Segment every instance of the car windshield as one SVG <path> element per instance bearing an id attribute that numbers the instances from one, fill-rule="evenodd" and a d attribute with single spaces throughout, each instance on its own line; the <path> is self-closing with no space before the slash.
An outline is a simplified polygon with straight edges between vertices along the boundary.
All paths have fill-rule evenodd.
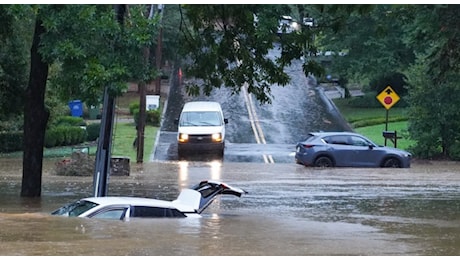
<path id="1" fill-rule="evenodd" d="M 217 126 L 221 125 L 221 117 L 219 113 L 215 111 L 203 111 L 201 112 L 184 112 L 181 117 L 180 126 Z"/>
<path id="2" fill-rule="evenodd" d="M 64 206 L 52 212 L 52 215 L 74 216 L 78 216 L 83 213 L 92 208 L 97 206 L 98 204 L 91 202 L 83 200 L 81 200 Z"/>

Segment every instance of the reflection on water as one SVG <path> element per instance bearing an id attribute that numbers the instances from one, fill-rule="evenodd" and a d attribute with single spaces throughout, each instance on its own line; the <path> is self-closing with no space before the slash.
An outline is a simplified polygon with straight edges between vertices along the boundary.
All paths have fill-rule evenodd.
<path id="1" fill-rule="evenodd" d="M 402 170 L 386 169 L 371 170 L 367 169 L 313 169 L 294 164 L 221 163 L 192 161 L 188 162 L 150 163 L 132 166 L 130 176 L 111 176 L 109 183 L 109 194 L 148 197 L 170 200 L 175 199 L 182 188 L 191 186 L 205 179 L 217 179 L 250 192 L 240 198 L 229 196 L 220 197 L 202 214 L 202 218 L 168 219 L 132 219 L 127 222 L 96 219 L 69 218 L 48 215 L 51 211 L 73 200 L 92 195 L 92 177 L 53 176 L 52 170 L 53 161 L 46 162 L 43 175 L 42 198 L 20 198 L 21 166 L 18 161 L 1 159 L 3 169 L 0 175 L 0 255 L 7 255 L 460 255 L 460 231 L 460 167 L 456 165 L 424 165 Z"/>

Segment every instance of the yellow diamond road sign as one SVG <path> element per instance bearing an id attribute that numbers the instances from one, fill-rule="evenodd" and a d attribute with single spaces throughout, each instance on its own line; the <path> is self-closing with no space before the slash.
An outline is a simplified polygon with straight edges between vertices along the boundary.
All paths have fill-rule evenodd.
<path id="1" fill-rule="evenodd" d="M 376 96 L 376 97 L 384 107 L 388 110 L 396 103 L 400 100 L 400 98 L 394 90 L 389 86 L 387 86 L 380 94 Z"/>

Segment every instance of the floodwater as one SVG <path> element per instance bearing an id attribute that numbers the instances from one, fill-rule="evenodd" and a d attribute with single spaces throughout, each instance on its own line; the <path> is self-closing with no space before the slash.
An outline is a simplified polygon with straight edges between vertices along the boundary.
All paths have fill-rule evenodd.
<path id="1" fill-rule="evenodd" d="M 233 186 L 245 189 L 249 193 L 239 198 L 232 196 L 221 196 L 203 213 L 201 219 L 132 219 L 128 222 L 113 220 L 70 218 L 48 215 L 51 211 L 64 204 L 79 198 L 92 195 L 92 177 L 66 177 L 53 175 L 53 166 L 57 159 L 46 159 L 44 168 L 41 198 L 35 199 L 20 198 L 22 167 L 19 159 L 0 159 L 0 227 L 0 255 L 172 255 L 176 256 L 191 255 L 275 255 L 298 255 L 307 256 L 330 255 L 460 255 L 460 164 L 452 162 L 415 162 L 411 169 L 362 169 L 352 168 L 320 169 L 308 168 L 292 163 L 265 164 L 261 163 L 199 162 L 152 162 L 139 166 L 133 163 L 130 176 L 111 176 L 109 183 L 109 195 L 145 196 L 168 200 L 175 199 L 181 189 L 205 179 L 221 180 Z"/>

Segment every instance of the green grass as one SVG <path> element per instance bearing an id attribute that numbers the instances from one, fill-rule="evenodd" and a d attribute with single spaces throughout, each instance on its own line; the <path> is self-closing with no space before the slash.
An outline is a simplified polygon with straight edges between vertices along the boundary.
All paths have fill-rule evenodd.
<path id="1" fill-rule="evenodd" d="M 382 134 L 385 129 L 385 123 L 372 124 L 372 122 L 385 122 L 386 118 L 386 109 L 382 107 L 383 108 L 361 108 L 353 107 L 348 105 L 348 100 L 344 99 L 333 99 L 333 101 L 345 119 L 353 126 L 362 123 L 368 126 L 360 127 L 354 127 L 354 131 L 364 135 L 378 144 L 384 145 L 385 140 Z M 397 131 L 397 136 L 402 138 L 397 140 L 397 148 L 408 150 L 409 147 L 415 143 L 414 141 L 408 139 L 407 126 L 407 120 L 392 122 L 392 120 L 399 120 L 406 117 L 406 108 L 395 107 L 388 110 L 388 131 Z M 387 146 L 395 147 L 389 138 L 387 141 Z"/>
<path id="2" fill-rule="evenodd" d="M 388 123 L 388 131 L 397 131 L 397 136 L 402 138 L 397 140 L 397 147 L 404 150 L 408 150 L 410 146 L 414 145 L 416 143 L 412 140 L 408 139 L 407 126 L 407 121 L 402 121 L 400 122 Z M 383 137 L 382 133 L 385 129 L 385 124 L 378 125 L 356 128 L 354 129 L 356 132 L 368 137 L 370 139 L 377 143 L 377 144 L 384 145 L 385 140 Z M 387 142 L 387 146 L 394 147 L 394 144 L 388 138 Z"/>
<path id="3" fill-rule="evenodd" d="M 135 147 L 133 147 L 133 143 L 137 135 L 134 123 L 117 123 L 113 131 L 114 138 L 112 145 L 112 156 L 125 156 L 130 158 L 130 162 L 137 162 L 137 151 Z M 144 132 L 144 149 L 143 162 L 149 161 L 150 155 L 153 151 L 153 147 L 157 132 L 158 127 L 154 127 L 146 124 Z"/>
<path id="4" fill-rule="evenodd" d="M 380 108 L 359 108 L 350 106 L 347 99 L 333 99 L 334 103 L 340 111 L 346 120 L 351 123 L 369 119 L 380 118 L 385 119 L 386 115 L 386 110 L 383 106 Z M 392 118 L 396 118 L 405 117 L 406 113 L 406 108 L 394 107 L 389 110 L 389 121 Z"/>

